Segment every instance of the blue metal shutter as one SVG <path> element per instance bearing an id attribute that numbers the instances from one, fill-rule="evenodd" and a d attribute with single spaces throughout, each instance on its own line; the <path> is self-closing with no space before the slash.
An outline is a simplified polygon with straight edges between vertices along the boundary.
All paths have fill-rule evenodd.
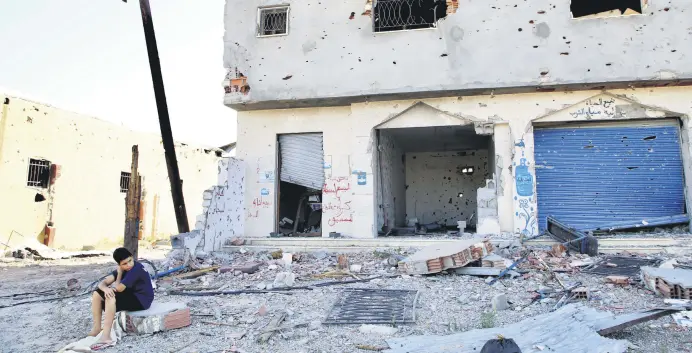
<path id="1" fill-rule="evenodd" d="M 576 229 L 590 229 L 620 221 L 640 222 L 645 218 L 685 214 L 684 182 L 679 133 L 678 120 L 663 120 L 655 122 L 630 123 L 626 125 L 610 123 L 549 128 L 534 128 L 535 158 L 539 230 L 545 230 L 547 216 L 551 215 Z"/>
<path id="2" fill-rule="evenodd" d="M 280 135 L 279 140 L 281 159 L 280 180 L 313 189 L 321 190 L 324 184 L 324 164 L 323 137 L 322 133 L 311 133 L 307 134 L 294 134 Z"/>

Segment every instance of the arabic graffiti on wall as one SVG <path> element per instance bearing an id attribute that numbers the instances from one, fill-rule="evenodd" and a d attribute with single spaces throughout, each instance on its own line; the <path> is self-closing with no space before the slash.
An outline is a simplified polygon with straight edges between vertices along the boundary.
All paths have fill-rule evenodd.
<path id="1" fill-rule="evenodd" d="M 251 204 L 248 210 L 248 218 L 259 218 L 259 211 L 262 209 L 267 209 L 271 208 L 272 204 L 271 198 L 266 197 L 262 195 L 253 199 Z"/>
<path id="2" fill-rule="evenodd" d="M 615 100 L 614 98 L 605 99 L 599 98 L 597 99 L 590 99 L 586 100 L 583 106 L 569 113 L 571 117 L 576 119 L 583 118 L 587 120 L 594 119 L 607 119 L 616 117 Z"/>
<path id="3" fill-rule="evenodd" d="M 348 195 L 347 191 L 351 189 L 350 177 L 327 177 L 323 187 L 323 194 L 324 202 L 322 206 L 323 218 L 327 220 L 327 224 L 332 227 L 342 223 L 353 223 L 353 211 L 351 205 L 351 201 L 347 200 Z"/>
<path id="4" fill-rule="evenodd" d="M 521 234 L 526 237 L 534 236 L 538 233 L 537 224 L 537 216 L 536 199 L 534 193 L 535 183 L 535 179 L 529 168 L 529 163 L 526 157 L 526 145 L 523 138 L 515 143 L 515 154 L 519 156 L 519 165 L 514 161 L 516 193 L 515 199 L 515 224 L 517 225 L 516 232 Z"/>

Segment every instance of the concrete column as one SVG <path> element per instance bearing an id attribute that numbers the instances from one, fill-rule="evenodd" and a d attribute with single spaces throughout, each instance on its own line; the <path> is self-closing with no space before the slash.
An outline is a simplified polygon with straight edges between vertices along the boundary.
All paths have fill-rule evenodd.
<path id="1" fill-rule="evenodd" d="M 499 122 L 494 125 L 494 131 L 493 140 L 495 152 L 495 156 L 490 156 L 495 158 L 495 171 L 492 172 L 495 174 L 496 186 L 498 215 L 501 232 L 512 232 L 514 227 L 514 213 L 513 202 L 514 186 L 511 167 L 512 165 L 512 151 L 513 147 L 509 125 L 507 122 Z"/>

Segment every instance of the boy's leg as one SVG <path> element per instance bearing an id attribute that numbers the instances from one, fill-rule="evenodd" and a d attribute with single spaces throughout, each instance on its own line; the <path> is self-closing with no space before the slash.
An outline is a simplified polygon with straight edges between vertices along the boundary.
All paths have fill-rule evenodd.
<path id="1" fill-rule="evenodd" d="M 92 329 L 89 333 L 88 336 L 94 337 L 98 335 L 101 331 L 101 324 L 103 304 L 103 299 L 98 292 L 94 291 L 92 294 L 92 300 L 91 305 L 93 321 L 93 325 Z"/>
<path id="2" fill-rule="evenodd" d="M 112 341 L 111 335 L 111 331 L 113 324 L 115 316 L 116 310 L 116 297 L 110 298 L 105 298 L 105 313 L 103 329 L 103 333 L 101 337 L 100 342 L 105 342 Z"/>

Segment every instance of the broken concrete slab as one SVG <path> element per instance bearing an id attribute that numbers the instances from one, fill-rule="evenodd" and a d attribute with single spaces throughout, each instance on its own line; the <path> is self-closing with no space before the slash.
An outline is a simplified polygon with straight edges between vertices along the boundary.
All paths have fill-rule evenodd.
<path id="1" fill-rule="evenodd" d="M 164 303 L 154 302 L 148 310 L 127 312 L 125 316 L 125 327 L 127 333 L 136 334 L 152 334 L 158 332 L 171 330 L 188 326 L 191 324 L 191 317 L 189 308 L 185 304 L 174 302 Z"/>
<path id="2" fill-rule="evenodd" d="M 641 277 L 646 287 L 654 292 L 667 298 L 678 299 L 692 299 L 692 270 L 681 269 L 677 268 L 673 269 L 663 268 L 658 268 L 646 266 L 641 268 Z"/>
<path id="3" fill-rule="evenodd" d="M 630 345 L 628 341 L 611 339 L 600 336 L 596 331 L 602 327 L 597 324 L 602 320 L 609 318 L 612 314 L 601 312 L 580 304 L 570 304 L 550 313 L 544 314 L 502 327 L 485 329 L 477 329 L 446 336 L 412 336 L 401 338 L 386 339 L 391 349 L 383 351 L 390 353 L 438 353 L 449 352 L 450 347 L 454 347 L 454 353 L 478 353 L 488 340 L 496 338 L 500 335 L 513 338 L 523 352 L 534 352 L 533 346 L 544 346 L 552 352 L 595 353 L 625 353 Z"/>
<path id="4" fill-rule="evenodd" d="M 463 267 L 474 261 L 478 260 L 487 255 L 491 252 L 493 248 L 488 239 L 482 238 L 473 238 L 475 239 L 461 240 L 457 241 L 451 244 L 435 244 L 424 248 L 413 255 L 403 260 L 399 264 L 399 268 L 409 274 L 423 274 L 438 273 L 453 268 L 458 268 Z"/>

